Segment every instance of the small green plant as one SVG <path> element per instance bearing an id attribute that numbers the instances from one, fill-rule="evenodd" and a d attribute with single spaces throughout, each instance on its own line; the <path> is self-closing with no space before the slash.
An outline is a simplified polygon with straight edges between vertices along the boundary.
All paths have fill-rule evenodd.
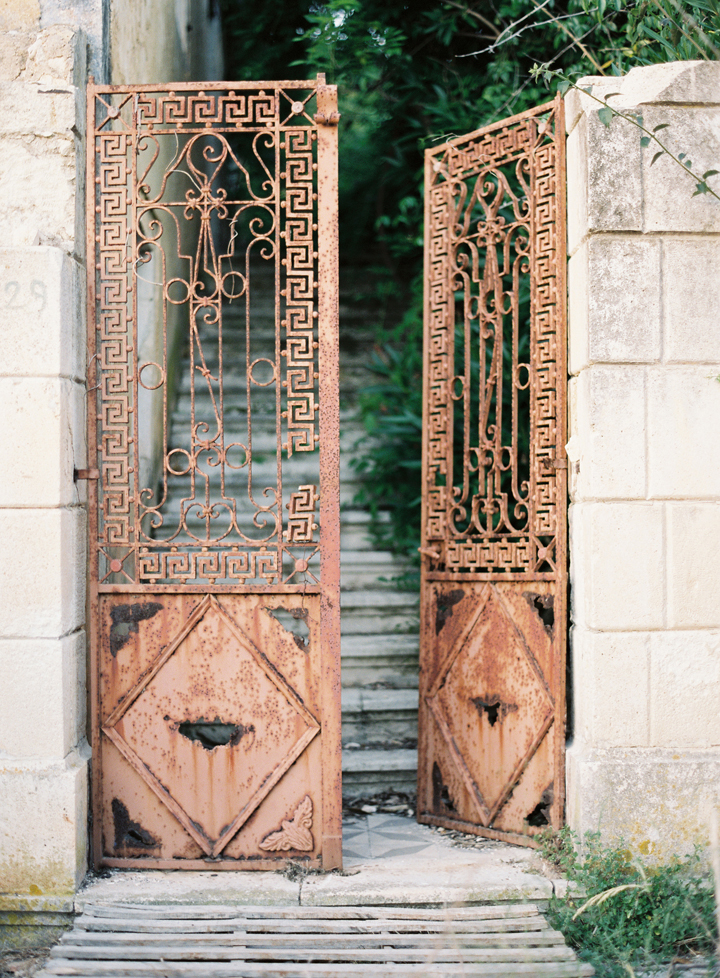
<path id="1" fill-rule="evenodd" d="M 699 849 L 688 856 L 655 866 L 644 865 L 621 842 L 614 846 L 603 845 L 598 832 L 586 835 L 581 850 L 576 836 L 567 827 L 556 833 L 549 830 L 542 835 L 542 855 L 559 867 L 571 883 L 570 895 L 563 899 L 552 899 L 549 911 L 550 921 L 576 950 L 580 958 L 591 963 L 600 978 L 621 978 L 684 957 L 699 954 L 710 956 L 714 953 L 717 939 L 714 890 L 706 864 Z"/>

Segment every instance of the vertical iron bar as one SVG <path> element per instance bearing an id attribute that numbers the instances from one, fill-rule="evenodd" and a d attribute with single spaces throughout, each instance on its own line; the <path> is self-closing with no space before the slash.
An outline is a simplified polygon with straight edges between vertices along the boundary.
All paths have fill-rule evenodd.
<path id="1" fill-rule="evenodd" d="M 339 372 L 338 349 L 339 328 L 338 229 L 337 200 L 338 171 L 337 86 L 324 84 L 324 75 L 318 77 L 317 94 L 318 127 L 317 132 L 318 156 L 318 352 L 320 415 L 319 419 L 321 562 L 321 658 L 323 713 L 325 720 L 322 743 L 323 793 L 323 869 L 342 867 L 341 753 L 340 698 L 340 583 L 339 422 Z"/>

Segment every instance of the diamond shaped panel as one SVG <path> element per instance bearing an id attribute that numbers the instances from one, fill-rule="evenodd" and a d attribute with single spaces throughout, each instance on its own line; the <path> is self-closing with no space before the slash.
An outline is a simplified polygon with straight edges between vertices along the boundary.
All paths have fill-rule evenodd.
<path id="1" fill-rule="evenodd" d="M 107 734 L 207 853 L 217 855 L 318 732 L 319 725 L 289 686 L 224 611 L 213 596 L 207 596 L 145 676 L 103 728 Z M 212 748 L 182 733 L 181 724 L 204 722 L 231 725 L 235 732 L 228 742 Z"/>
<path id="2" fill-rule="evenodd" d="M 491 587 L 488 598 L 470 629 L 461 636 L 441 667 L 438 678 L 427 700 L 456 765 L 485 825 L 491 823 L 550 726 L 553 715 L 553 702 L 521 636 L 512 622 L 496 589 Z"/>

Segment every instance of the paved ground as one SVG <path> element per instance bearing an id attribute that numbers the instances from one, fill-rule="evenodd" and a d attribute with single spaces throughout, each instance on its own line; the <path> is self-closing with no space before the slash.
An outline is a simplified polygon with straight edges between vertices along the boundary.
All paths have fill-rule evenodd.
<path id="1" fill-rule="evenodd" d="M 342 873 L 306 874 L 299 870 L 286 873 L 222 873 L 151 871 L 110 871 L 90 880 L 77 896 L 75 909 L 82 909 L 86 903 L 143 902 L 150 904 L 185 903 L 327 906 L 394 905 L 426 905 L 454 903 L 545 901 L 565 883 L 547 875 L 539 858 L 532 850 L 488 841 L 469 848 L 457 846 L 441 832 L 399 815 L 369 814 L 344 820 L 344 869 Z"/>

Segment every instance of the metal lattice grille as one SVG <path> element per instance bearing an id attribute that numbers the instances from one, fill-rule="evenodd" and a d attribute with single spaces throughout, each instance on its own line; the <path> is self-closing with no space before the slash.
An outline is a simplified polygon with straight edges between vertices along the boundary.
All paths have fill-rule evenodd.
<path id="1" fill-rule="evenodd" d="M 428 236 L 426 381 L 428 410 L 426 443 L 424 551 L 431 560 L 428 577 L 511 580 L 523 577 L 553 579 L 564 558 L 563 503 L 556 466 L 564 454 L 564 404 L 557 385 L 564 372 L 564 350 L 561 343 L 564 305 L 564 226 L 558 166 L 564 135 L 557 127 L 558 103 L 553 103 L 441 146 L 427 154 L 427 232 Z"/>
<path id="2" fill-rule="evenodd" d="M 425 307 L 423 520 L 421 598 L 418 820 L 531 846 L 543 825 L 561 826 L 564 818 L 565 658 L 566 631 L 566 433 L 564 116 L 562 99 L 449 142 L 426 153 L 426 290 Z"/>
<path id="3" fill-rule="evenodd" d="M 95 271 L 93 313 L 98 328 L 92 364 L 96 391 L 98 494 L 96 540 L 97 578 L 100 584 L 302 585 L 319 583 L 319 527 L 317 513 L 322 471 L 319 455 L 320 333 L 318 290 L 328 286 L 320 274 L 321 202 L 318 197 L 319 131 L 337 122 L 317 104 L 326 88 L 307 82 L 278 82 L 216 91 L 95 89 L 90 160 L 95 188 L 95 220 L 91 242 Z M 178 391 L 183 353 L 189 386 L 183 430 L 169 428 Z M 240 379 L 244 388 L 244 408 L 232 418 L 226 417 L 227 388 Z M 245 332 L 243 362 L 225 358 L 229 330 Z M 256 437 L 259 424 L 276 431 L 274 442 Z M 268 291 L 274 296 L 274 308 L 261 309 Z M 264 330 L 256 328 L 263 315 L 269 319 Z"/>

